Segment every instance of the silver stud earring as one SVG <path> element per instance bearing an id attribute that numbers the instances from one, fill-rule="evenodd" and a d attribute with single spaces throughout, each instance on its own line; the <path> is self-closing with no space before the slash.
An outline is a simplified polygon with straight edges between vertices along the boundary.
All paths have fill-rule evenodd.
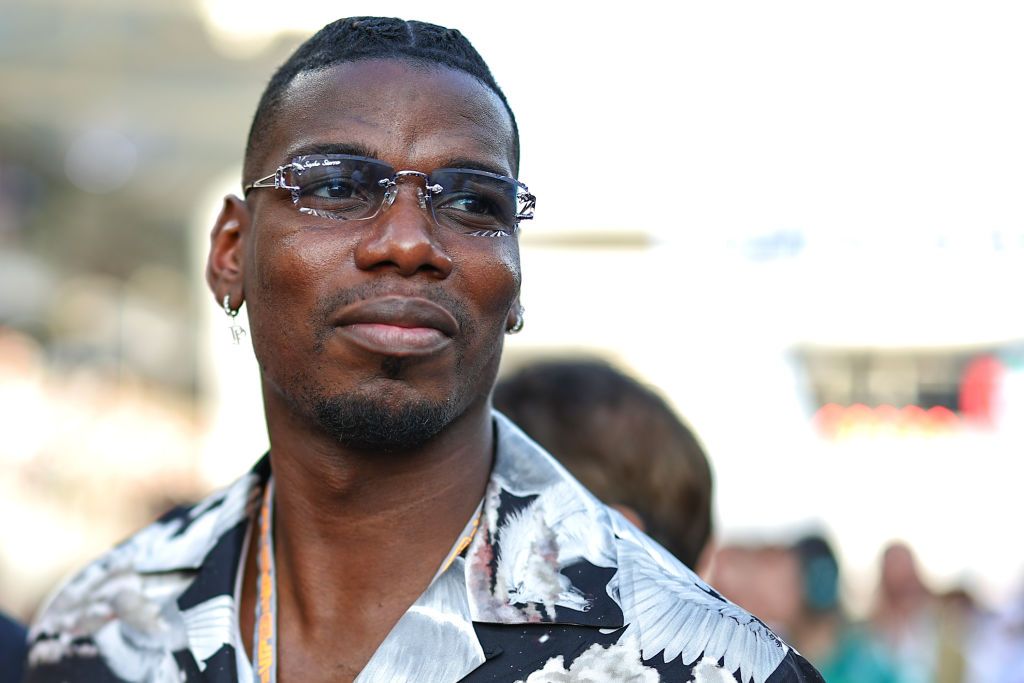
<path id="1" fill-rule="evenodd" d="M 224 313 L 228 316 L 231 335 L 235 345 L 240 344 L 242 338 L 246 336 L 247 332 L 237 321 L 237 316 L 240 309 L 232 309 L 230 305 L 230 295 L 225 295 L 223 302 Z"/>
<path id="2" fill-rule="evenodd" d="M 518 309 L 516 320 L 512 327 L 508 328 L 506 331 L 507 334 L 517 334 L 523 329 L 524 323 L 525 307 L 520 305 Z"/>

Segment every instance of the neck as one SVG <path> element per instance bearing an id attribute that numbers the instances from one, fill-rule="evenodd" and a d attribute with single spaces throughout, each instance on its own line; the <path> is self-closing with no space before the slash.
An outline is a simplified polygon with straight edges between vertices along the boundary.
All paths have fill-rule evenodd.
<path id="1" fill-rule="evenodd" d="M 324 600 L 327 590 L 350 595 L 354 585 L 381 595 L 401 584 L 415 589 L 410 604 L 426 587 L 482 498 L 489 477 L 493 451 L 493 430 L 488 403 L 484 402 L 463 414 L 429 443 L 417 449 L 399 453 L 370 453 L 347 450 L 325 435 L 285 429 L 268 418 L 271 434 L 271 462 L 275 485 L 275 538 L 281 586 L 289 584 L 303 621 L 316 621 L 325 605 L 335 612 L 337 604 Z"/>
<path id="2" fill-rule="evenodd" d="M 322 434 L 294 429 L 268 406 L 268 426 L 271 438 L 271 465 L 275 483 L 273 527 L 276 563 L 280 662 L 287 668 L 303 669 L 303 652 L 310 666 L 337 651 L 337 642 L 346 642 L 346 661 L 337 666 L 357 673 L 393 626 L 424 591 L 474 513 L 485 492 L 493 459 L 494 441 L 489 402 L 483 401 L 455 420 L 443 432 L 421 448 L 401 453 L 370 453 L 347 450 Z M 242 633 L 251 654 L 251 617 L 255 602 L 255 555 L 252 547 L 247 560 L 240 613 Z"/>

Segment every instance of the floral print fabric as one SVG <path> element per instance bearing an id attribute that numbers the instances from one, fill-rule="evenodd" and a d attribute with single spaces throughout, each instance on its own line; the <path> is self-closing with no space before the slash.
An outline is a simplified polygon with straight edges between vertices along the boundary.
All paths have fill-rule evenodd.
<path id="1" fill-rule="evenodd" d="M 467 525 L 468 547 L 458 542 L 430 586 L 396 624 L 357 679 L 358 683 L 416 681 L 598 682 L 613 681 L 700 683 L 822 681 L 813 668 L 758 620 L 723 598 L 681 563 L 586 491 L 556 462 L 500 414 L 495 413 L 496 458 L 480 517 Z M 241 480 L 197 505 L 170 513 L 90 565 L 64 585 L 44 607 L 30 632 L 28 682 L 93 681 L 173 683 L 247 683 L 252 680 L 251 665 L 241 645 L 235 599 L 242 550 L 258 497 L 270 475 L 269 458 L 264 458 Z"/>

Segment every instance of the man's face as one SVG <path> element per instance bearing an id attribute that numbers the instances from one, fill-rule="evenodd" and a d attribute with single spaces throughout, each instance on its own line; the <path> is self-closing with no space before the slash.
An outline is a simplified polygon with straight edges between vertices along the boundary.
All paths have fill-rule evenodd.
<path id="1" fill-rule="evenodd" d="M 466 235 L 438 226 L 418 202 L 416 190 L 423 181 L 411 179 L 400 182 L 396 201 L 373 220 L 348 222 L 301 214 L 285 190 L 259 189 L 249 194 L 250 225 L 241 233 L 243 288 L 254 346 L 261 368 L 268 411 L 280 410 L 313 423 L 346 446 L 367 449 L 404 449 L 424 443 L 470 408 L 484 408 L 497 370 L 505 331 L 516 306 L 520 282 L 518 244 L 515 236 L 485 237 Z M 512 127 L 508 116 L 495 94 L 466 73 L 393 60 L 367 60 L 297 76 L 258 148 L 257 173 L 264 176 L 299 154 L 331 150 L 376 158 L 399 170 L 429 171 L 446 167 L 473 167 L 512 176 Z"/>

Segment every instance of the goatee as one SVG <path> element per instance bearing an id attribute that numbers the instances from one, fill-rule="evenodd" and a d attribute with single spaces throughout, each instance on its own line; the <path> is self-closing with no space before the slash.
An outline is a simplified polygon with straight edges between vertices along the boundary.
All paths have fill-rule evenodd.
<path id="1" fill-rule="evenodd" d="M 320 426 L 343 446 L 352 450 L 395 452 L 411 450 L 422 446 L 439 434 L 456 416 L 456 409 L 453 401 L 442 402 L 410 401 L 396 407 L 365 396 L 351 394 L 318 399 L 314 405 L 314 411 Z"/>

